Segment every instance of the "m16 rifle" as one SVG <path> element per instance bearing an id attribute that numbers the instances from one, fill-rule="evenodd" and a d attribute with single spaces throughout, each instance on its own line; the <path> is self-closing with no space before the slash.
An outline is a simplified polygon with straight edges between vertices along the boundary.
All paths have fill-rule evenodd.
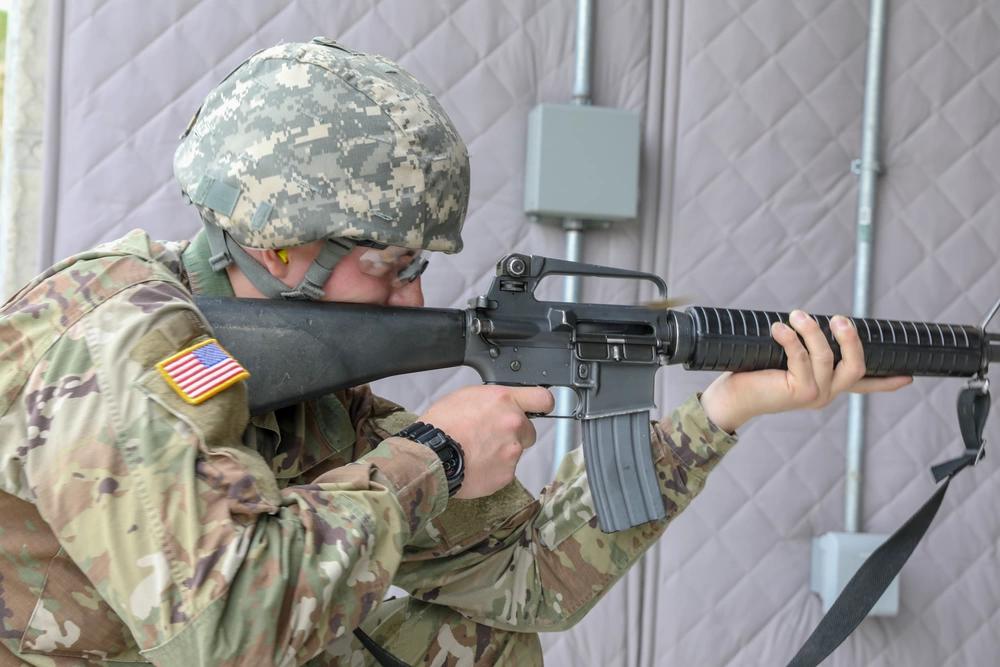
<path id="1" fill-rule="evenodd" d="M 648 429 L 658 367 L 677 363 L 694 370 L 745 371 L 786 368 L 786 356 L 769 332 L 774 321 L 788 322 L 788 313 L 696 306 L 681 311 L 649 307 L 539 301 L 533 293 L 541 281 L 548 276 L 583 276 L 646 280 L 657 286 L 660 300 L 667 300 L 666 282 L 654 274 L 512 253 L 500 259 L 490 290 L 463 310 L 244 299 L 198 298 L 197 303 L 223 346 L 249 369 L 248 392 L 251 412 L 257 414 L 388 376 L 460 365 L 472 366 L 486 383 L 569 387 L 579 397 L 574 417 L 581 420 L 588 478 L 601 528 L 609 533 L 665 517 L 652 462 Z M 1000 360 L 1000 335 L 985 333 L 985 327 L 865 318 L 852 320 L 861 338 L 868 376 L 908 375 L 970 377 L 984 386 L 989 363 Z M 839 361 L 840 349 L 832 335 L 828 315 L 815 316 Z"/>

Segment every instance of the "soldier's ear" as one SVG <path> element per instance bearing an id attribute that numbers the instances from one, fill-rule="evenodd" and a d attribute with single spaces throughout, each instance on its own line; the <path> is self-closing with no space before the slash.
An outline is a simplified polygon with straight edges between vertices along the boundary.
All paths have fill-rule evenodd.
<path id="1" fill-rule="evenodd" d="M 271 275 L 279 279 L 283 279 L 289 273 L 289 265 L 287 253 L 283 256 L 284 250 L 265 249 L 255 249 L 253 252 L 255 259 L 265 267 Z"/>

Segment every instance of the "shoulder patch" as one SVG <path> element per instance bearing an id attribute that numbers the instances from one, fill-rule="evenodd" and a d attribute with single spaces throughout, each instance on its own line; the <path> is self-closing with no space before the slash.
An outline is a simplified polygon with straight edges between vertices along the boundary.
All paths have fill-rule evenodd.
<path id="1" fill-rule="evenodd" d="M 248 378 L 250 374 L 227 352 L 221 347 L 216 339 L 209 338 L 187 348 L 157 363 L 156 368 L 175 392 L 187 403 L 196 405 L 201 403 L 229 387 Z"/>

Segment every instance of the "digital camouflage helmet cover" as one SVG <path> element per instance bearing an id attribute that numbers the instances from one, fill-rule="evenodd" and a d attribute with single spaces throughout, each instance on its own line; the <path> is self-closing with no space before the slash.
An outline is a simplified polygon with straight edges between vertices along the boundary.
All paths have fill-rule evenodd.
<path id="1" fill-rule="evenodd" d="M 186 130 L 174 158 L 174 173 L 185 195 L 200 211 L 212 244 L 213 266 L 217 271 L 234 261 L 266 296 L 317 298 L 336 261 L 358 241 L 452 253 L 462 249 L 461 231 L 469 196 L 469 166 L 467 149 L 441 105 L 424 85 L 387 58 L 355 52 L 327 38 L 315 38 L 311 42 L 283 44 L 255 53 L 211 91 Z M 303 285 L 291 291 L 229 240 L 250 248 L 280 249 L 331 238 Z"/>

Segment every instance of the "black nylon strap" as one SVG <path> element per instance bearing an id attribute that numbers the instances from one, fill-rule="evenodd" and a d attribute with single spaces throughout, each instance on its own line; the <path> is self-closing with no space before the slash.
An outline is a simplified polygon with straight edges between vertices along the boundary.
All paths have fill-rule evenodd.
<path id="1" fill-rule="evenodd" d="M 966 454 L 977 456 L 977 461 L 984 456 L 984 444 L 983 433 L 990 408 L 990 396 L 988 388 L 978 388 L 969 386 L 960 393 L 957 405 L 960 428 L 966 448 Z"/>
<path id="2" fill-rule="evenodd" d="M 936 481 L 945 480 L 930 499 L 865 560 L 793 659 L 788 663 L 788 667 L 816 667 L 850 635 L 866 616 L 899 572 L 927 531 L 941 504 L 953 477 L 982 459 L 984 443 L 982 435 L 990 405 L 989 390 L 971 386 L 962 390 L 957 401 L 960 426 L 966 450 L 963 455 L 933 467 L 932 472 Z"/>
<path id="3" fill-rule="evenodd" d="M 811 667 L 817 665 L 823 660 L 853 632 L 881 596 L 902 567 L 926 532 L 938 510 L 950 482 L 950 477 L 920 509 L 887 540 L 867 558 L 793 659 L 788 663 L 788 667 Z"/>
<path id="4" fill-rule="evenodd" d="M 357 638 L 362 644 L 373 656 L 378 664 L 384 667 L 411 667 L 409 665 L 385 649 L 372 639 L 369 635 L 359 628 L 355 628 L 354 633 Z"/>

